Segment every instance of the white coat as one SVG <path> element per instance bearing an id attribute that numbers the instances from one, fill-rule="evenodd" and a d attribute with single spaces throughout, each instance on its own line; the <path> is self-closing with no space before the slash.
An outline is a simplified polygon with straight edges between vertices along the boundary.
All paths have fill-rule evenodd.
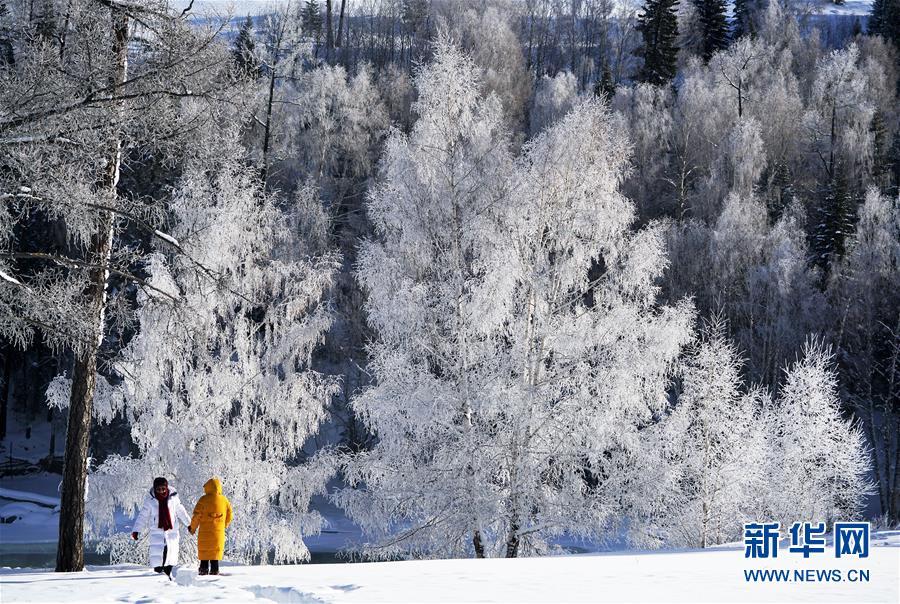
<path id="1" fill-rule="evenodd" d="M 167 503 L 173 528 L 165 531 L 159 528 L 159 503 L 152 491 L 146 497 L 132 529 L 133 532 L 150 531 L 150 567 L 169 566 L 178 565 L 179 547 L 179 522 L 186 527 L 190 525 L 190 518 L 175 491 L 170 493 Z M 163 558 L 164 547 L 168 547 L 165 562 Z"/>

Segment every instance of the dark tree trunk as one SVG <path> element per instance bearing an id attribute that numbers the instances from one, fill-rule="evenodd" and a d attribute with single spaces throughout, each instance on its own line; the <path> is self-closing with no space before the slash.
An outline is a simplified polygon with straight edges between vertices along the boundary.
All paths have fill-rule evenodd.
<path id="1" fill-rule="evenodd" d="M 56 445 L 56 423 L 54 420 L 55 412 L 53 408 L 49 408 L 48 411 L 48 421 L 50 425 L 50 432 L 47 461 L 48 467 L 52 464 L 55 453 Z"/>
<path id="2" fill-rule="evenodd" d="M 507 540 L 507 545 L 506 558 L 517 558 L 520 541 L 518 533 L 519 529 L 518 523 L 514 521 L 511 525 L 510 528 Z"/>
<path id="3" fill-rule="evenodd" d="M 479 530 L 475 529 L 473 532 L 473 545 L 475 552 L 475 556 L 480 559 L 485 558 L 484 546 L 482 540 L 481 534 Z"/>
<path id="4" fill-rule="evenodd" d="M 6 438 L 8 406 L 11 390 L 12 392 L 11 383 L 14 369 L 13 366 L 13 351 L 11 346 L 8 346 L 4 358 L 4 372 L 2 384 L 0 387 L 0 439 Z"/>
<path id="5" fill-rule="evenodd" d="M 96 380 L 96 360 L 103 333 L 107 275 L 106 266 L 109 261 L 113 240 L 113 216 L 108 212 L 101 212 L 97 233 L 92 238 L 89 252 L 91 262 L 98 267 L 91 270 L 85 292 L 94 329 L 93 338 L 75 357 L 64 457 L 56 572 L 78 572 L 84 569 L 84 512 L 92 406 Z M 113 32 L 113 45 L 114 69 L 110 76 L 111 92 L 114 97 L 126 77 L 127 59 L 128 16 L 114 7 L 111 11 L 111 25 Z M 97 187 L 101 195 L 115 198 L 121 157 L 121 137 L 117 115 L 109 141 L 107 163 Z"/>
<path id="6" fill-rule="evenodd" d="M 276 67 L 274 63 L 271 69 L 268 96 L 266 112 L 266 119 L 264 129 L 264 137 L 262 151 L 262 164 L 260 172 L 260 178 L 263 188 L 266 187 L 268 172 L 268 159 L 271 135 L 271 128 L 272 114 L 276 74 Z M 277 61 L 277 50 L 276 57 L 275 61 Z"/>
<path id="7" fill-rule="evenodd" d="M 346 4 L 346 0 L 341 0 L 338 25 L 337 29 L 337 33 L 335 39 L 335 46 L 340 48 L 343 29 L 344 19 Z"/>
<path id="8" fill-rule="evenodd" d="M 332 17 L 333 13 L 332 6 L 332 0 L 326 0 L 326 57 L 329 61 L 331 58 L 331 52 L 334 47 L 334 40 L 332 22 Z"/>

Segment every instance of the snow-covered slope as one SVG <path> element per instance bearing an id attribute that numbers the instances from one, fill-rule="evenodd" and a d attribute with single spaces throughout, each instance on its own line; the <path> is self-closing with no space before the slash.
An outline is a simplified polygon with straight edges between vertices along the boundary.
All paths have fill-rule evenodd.
<path id="1" fill-rule="evenodd" d="M 193 569 L 181 569 L 173 582 L 137 566 L 95 567 L 82 573 L 60 575 L 47 571 L 2 569 L 0 579 L 3 602 L 317 602 L 445 602 L 449 601 L 516 602 L 656 601 L 677 602 L 745 601 L 852 601 L 897 602 L 900 567 L 900 531 L 875 535 L 869 558 L 833 558 L 833 551 L 807 558 L 782 550 L 776 560 L 745 560 L 741 547 L 699 551 L 568 556 L 548 558 L 426 561 L 263 567 L 225 566 L 226 577 L 197 577 Z M 761 568 L 796 569 L 840 569 L 845 579 L 851 569 L 869 569 L 870 581 L 764 583 L 746 582 L 743 570 Z"/>

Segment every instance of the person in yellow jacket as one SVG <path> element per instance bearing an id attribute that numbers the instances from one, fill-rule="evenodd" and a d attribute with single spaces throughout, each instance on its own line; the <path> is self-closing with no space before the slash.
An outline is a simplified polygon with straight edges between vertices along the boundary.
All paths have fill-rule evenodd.
<path id="1" fill-rule="evenodd" d="M 232 520 L 232 507 L 229 500 L 222 493 L 221 481 L 214 477 L 204 484 L 205 495 L 200 498 L 195 507 L 189 528 L 189 532 L 193 535 L 199 527 L 198 544 L 198 557 L 200 561 L 199 575 L 219 575 L 219 561 L 223 558 L 225 538 L 225 530 Z"/>

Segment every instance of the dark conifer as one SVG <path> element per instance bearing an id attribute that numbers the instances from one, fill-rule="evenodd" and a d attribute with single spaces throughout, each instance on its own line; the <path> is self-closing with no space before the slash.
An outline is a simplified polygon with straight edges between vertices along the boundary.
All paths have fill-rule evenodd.
<path id="1" fill-rule="evenodd" d="M 870 35 L 880 35 L 891 42 L 898 48 L 900 48 L 900 0 L 874 0 L 872 6 L 867 30 Z"/>
<path id="2" fill-rule="evenodd" d="M 301 11 L 301 21 L 303 33 L 318 42 L 321 36 L 323 23 L 320 7 L 317 0 L 306 0 Z"/>
<path id="3" fill-rule="evenodd" d="M 706 62 L 717 52 L 727 47 L 728 43 L 728 25 L 726 15 L 726 8 L 724 0 L 695 0 L 695 4 L 698 14 L 701 30 L 701 55 Z"/>
<path id="4" fill-rule="evenodd" d="M 746 35 L 755 36 L 754 9 L 753 0 L 735 0 L 732 27 L 732 35 L 735 40 Z"/>
<path id="5" fill-rule="evenodd" d="M 253 23 L 252 18 L 248 15 L 241 27 L 234 43 L 233 54 L 234 62 L 240 73 L 254 77 L 259 74 L 259 63 L 256 57 L 255 50 L 255 41 L 253 35 Z"/>
<path id="6" fill-rule="evenodd" d="M 812 242 L 813 261 L 826 272 L 835 261 L 844 255 L 846 238 L 854 232 L 855 201 L 843 170 L 839 169 L 829 183 L 824 193 L 821 204 L 813 214 Z"/>
<path id="7" fill-rule="evenodd" d="M 638 75 L 638 80 L 658 85 L 670 82 L 676 74 L 677 58 L 677 43 L 678 29 L 675 8 L 679 0 L 647 0 L 643 12 L 639 17 L 637 29 L 642 35 L 643 43 L 637 53 L 644 58 L 644 63 Z"/>

